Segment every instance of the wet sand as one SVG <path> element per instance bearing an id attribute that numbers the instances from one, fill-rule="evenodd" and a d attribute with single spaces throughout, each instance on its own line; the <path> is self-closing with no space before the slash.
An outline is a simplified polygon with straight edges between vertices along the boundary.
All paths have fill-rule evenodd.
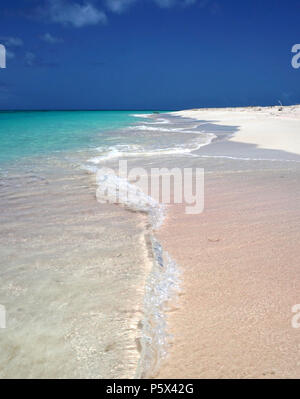
<path id="1" fill-rule="evenodd" d="M 299 156 L 276 150 L 261 150 L 256 146 L 225 141 L 209 145 L 198 151 L 200 157 L 194 161 L 194 166 L 205 167 L 205 209 L 201 215 L 185 215 L 184 205 L 173 205 L 169 207 L 167 220 L 159 232 L 159 239 L 179 266 L 182 273 L 182 284 L 178 302 L 168 313 L 169 331 L 171 335 L 169 353 L 156 378 L 300 378 L 300 330 L 292 328 L 292 306 L 300 302 L 299 246 L 300 234 L 300 169 Z M 239 158 L 242 154 L 245 159 L 233 159 L 228 157 Z"/>

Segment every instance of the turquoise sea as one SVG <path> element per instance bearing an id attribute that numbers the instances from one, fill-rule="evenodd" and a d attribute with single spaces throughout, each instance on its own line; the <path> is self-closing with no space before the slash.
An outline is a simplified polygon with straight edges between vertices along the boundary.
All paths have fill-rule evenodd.
<path id="1" fill-rule="evenodd" d="M 133 114 L 151 114 L 151 111 L 19 111 L 13 112 L 0 111 L 0 163 L 12 161 L 25 157 L 45 155 L 57 152 L 82 149 L 103 145 L 103 143 L 107 137 L 106 132 L 119 128 L 124 127 L 136 121 Z"/>

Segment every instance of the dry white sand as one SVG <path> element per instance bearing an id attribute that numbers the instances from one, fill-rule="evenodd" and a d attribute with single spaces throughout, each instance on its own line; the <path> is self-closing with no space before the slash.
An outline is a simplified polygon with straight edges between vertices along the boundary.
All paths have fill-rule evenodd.
<path id="1" fill-rule="evenodd" d="M 278 150 L 294 153 L 300 155 L 300 105 L 284 107 L 255 107 L 239 108 L 199 109 L 179 111 L 175 114 L 180 116 L 204 120 L 212 121 L 217 124 L 232 126 L 239 126 L 239 130 L 230 140 L 236 142 L 254 144 L 260 148 Z"/>

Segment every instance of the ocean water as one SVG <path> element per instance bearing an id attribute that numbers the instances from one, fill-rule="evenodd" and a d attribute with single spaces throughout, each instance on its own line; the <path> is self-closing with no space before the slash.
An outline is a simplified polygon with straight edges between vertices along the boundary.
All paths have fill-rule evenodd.
<path id="1" fill-rule="evenodd" d="M 134 183 L 117 176 L 106 175 L 105 168 L 117 169 L 119 159 L 127 159 L 129 167 L 150 167 L 174 166 L 193 158 L 196 151 L 213 140 L 219 130 L 206 122 L 174 117 L 164 112 L 160 113 L 128 111 L 80 111 L 76 112 L 0 112 L 0 304 L 6 308 L 6 329 L 0 329 L 0 378 L 126 378 L 152 376 L 157 372 L 161 359 L 167 354 L 168 338 L 165 308 L 180 286 L 178 267 L 156 239 L 155 232 L 162 223 L 167 210 L 157 200 L 134 188 Z M 134 192 L 129 202 L 127 198 L 117 206 L 109 196 L 100 202 L 96 195 L 97 189 L 107 187 Z"/>
<path id="2" fill-rule="evenodd" d="M 0 163 L 13 161 L 25 157 L 37 156 L 50 154 L 56 152 L 62 152 L 92 148 L 103 143 L 108 138 L 106 132 L 115 129 L 128 125 L 134 121 L 133 112 L 125 111 L 47 111 L 43 112 L 29 111 L 24 111 L 10 112 L 0 111 Z M 134 114 L 143 114 L 138 111 Z"/>

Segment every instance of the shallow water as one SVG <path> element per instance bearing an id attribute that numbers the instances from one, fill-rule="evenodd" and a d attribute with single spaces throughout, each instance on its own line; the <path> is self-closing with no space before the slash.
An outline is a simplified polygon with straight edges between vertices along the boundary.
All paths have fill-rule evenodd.
<path id="1" fill-rule="evenodd" d="M 104 121 L 99 121 L 100 115 L 79 112 L 67 114 L 37 113 L 21 115 L 17 113 L 0 114 L 1 163 L 0 168 L 0 303 L 6 307 L 7 329 L 1 329 L 0 378 L 122 378 L 141 377 L 153 374 L 167 350 L 166 318 L 164 308 L 170 297 L 178 288 L 179 278 L 176 265 L 155 239 L 153 229 L 161 224 L 164 212 L 160 204 L 140 193 L 129 204 L 101 204 L 96 198 L 96 190 L 105 180 L 97 181 L 94 174 L 104 166 L 116 169 L 119 158 L 128 159 L 130 166 L 163 166 L 177 162 L 184 162 L 193 157 L 193 152 L 208 143 L 218 135 L 229 133 L 203 121 L 197 122 L 162 114 L 132 116 L 132 112 L 120 115 L 104 115 Z M 120 188 L 121 184 L 117 177 L 113 183 Z"/>
<path id="2" fill-rule="evenodd" d="M 143 296 L 143 286 L 147 272 L 144 259 L 145 246 L 142 240 L 142 219 L 136 214 L 127 212 L 120 207 L 100 206 L 95 199 L 95 184 L 91 178 L 79 170 L 75 174 L 73 169 L 57 160 L 52 160 L 42 169 L 9 177 L 9 183 L 3 181 L 5 188 L 1 190 L 0 211 L 1 226 L 0 241 L 1 263 L 1 287 L 0 292 L 1 304 L 5 305 L 7 316 L 7 329 L 1 329 L 0 376 L 10 378 L 18 377 L 31 378 L 86 378 L 133 377 L 139 355 L 136 342 L 138 323 L 141 317 Z"/>

